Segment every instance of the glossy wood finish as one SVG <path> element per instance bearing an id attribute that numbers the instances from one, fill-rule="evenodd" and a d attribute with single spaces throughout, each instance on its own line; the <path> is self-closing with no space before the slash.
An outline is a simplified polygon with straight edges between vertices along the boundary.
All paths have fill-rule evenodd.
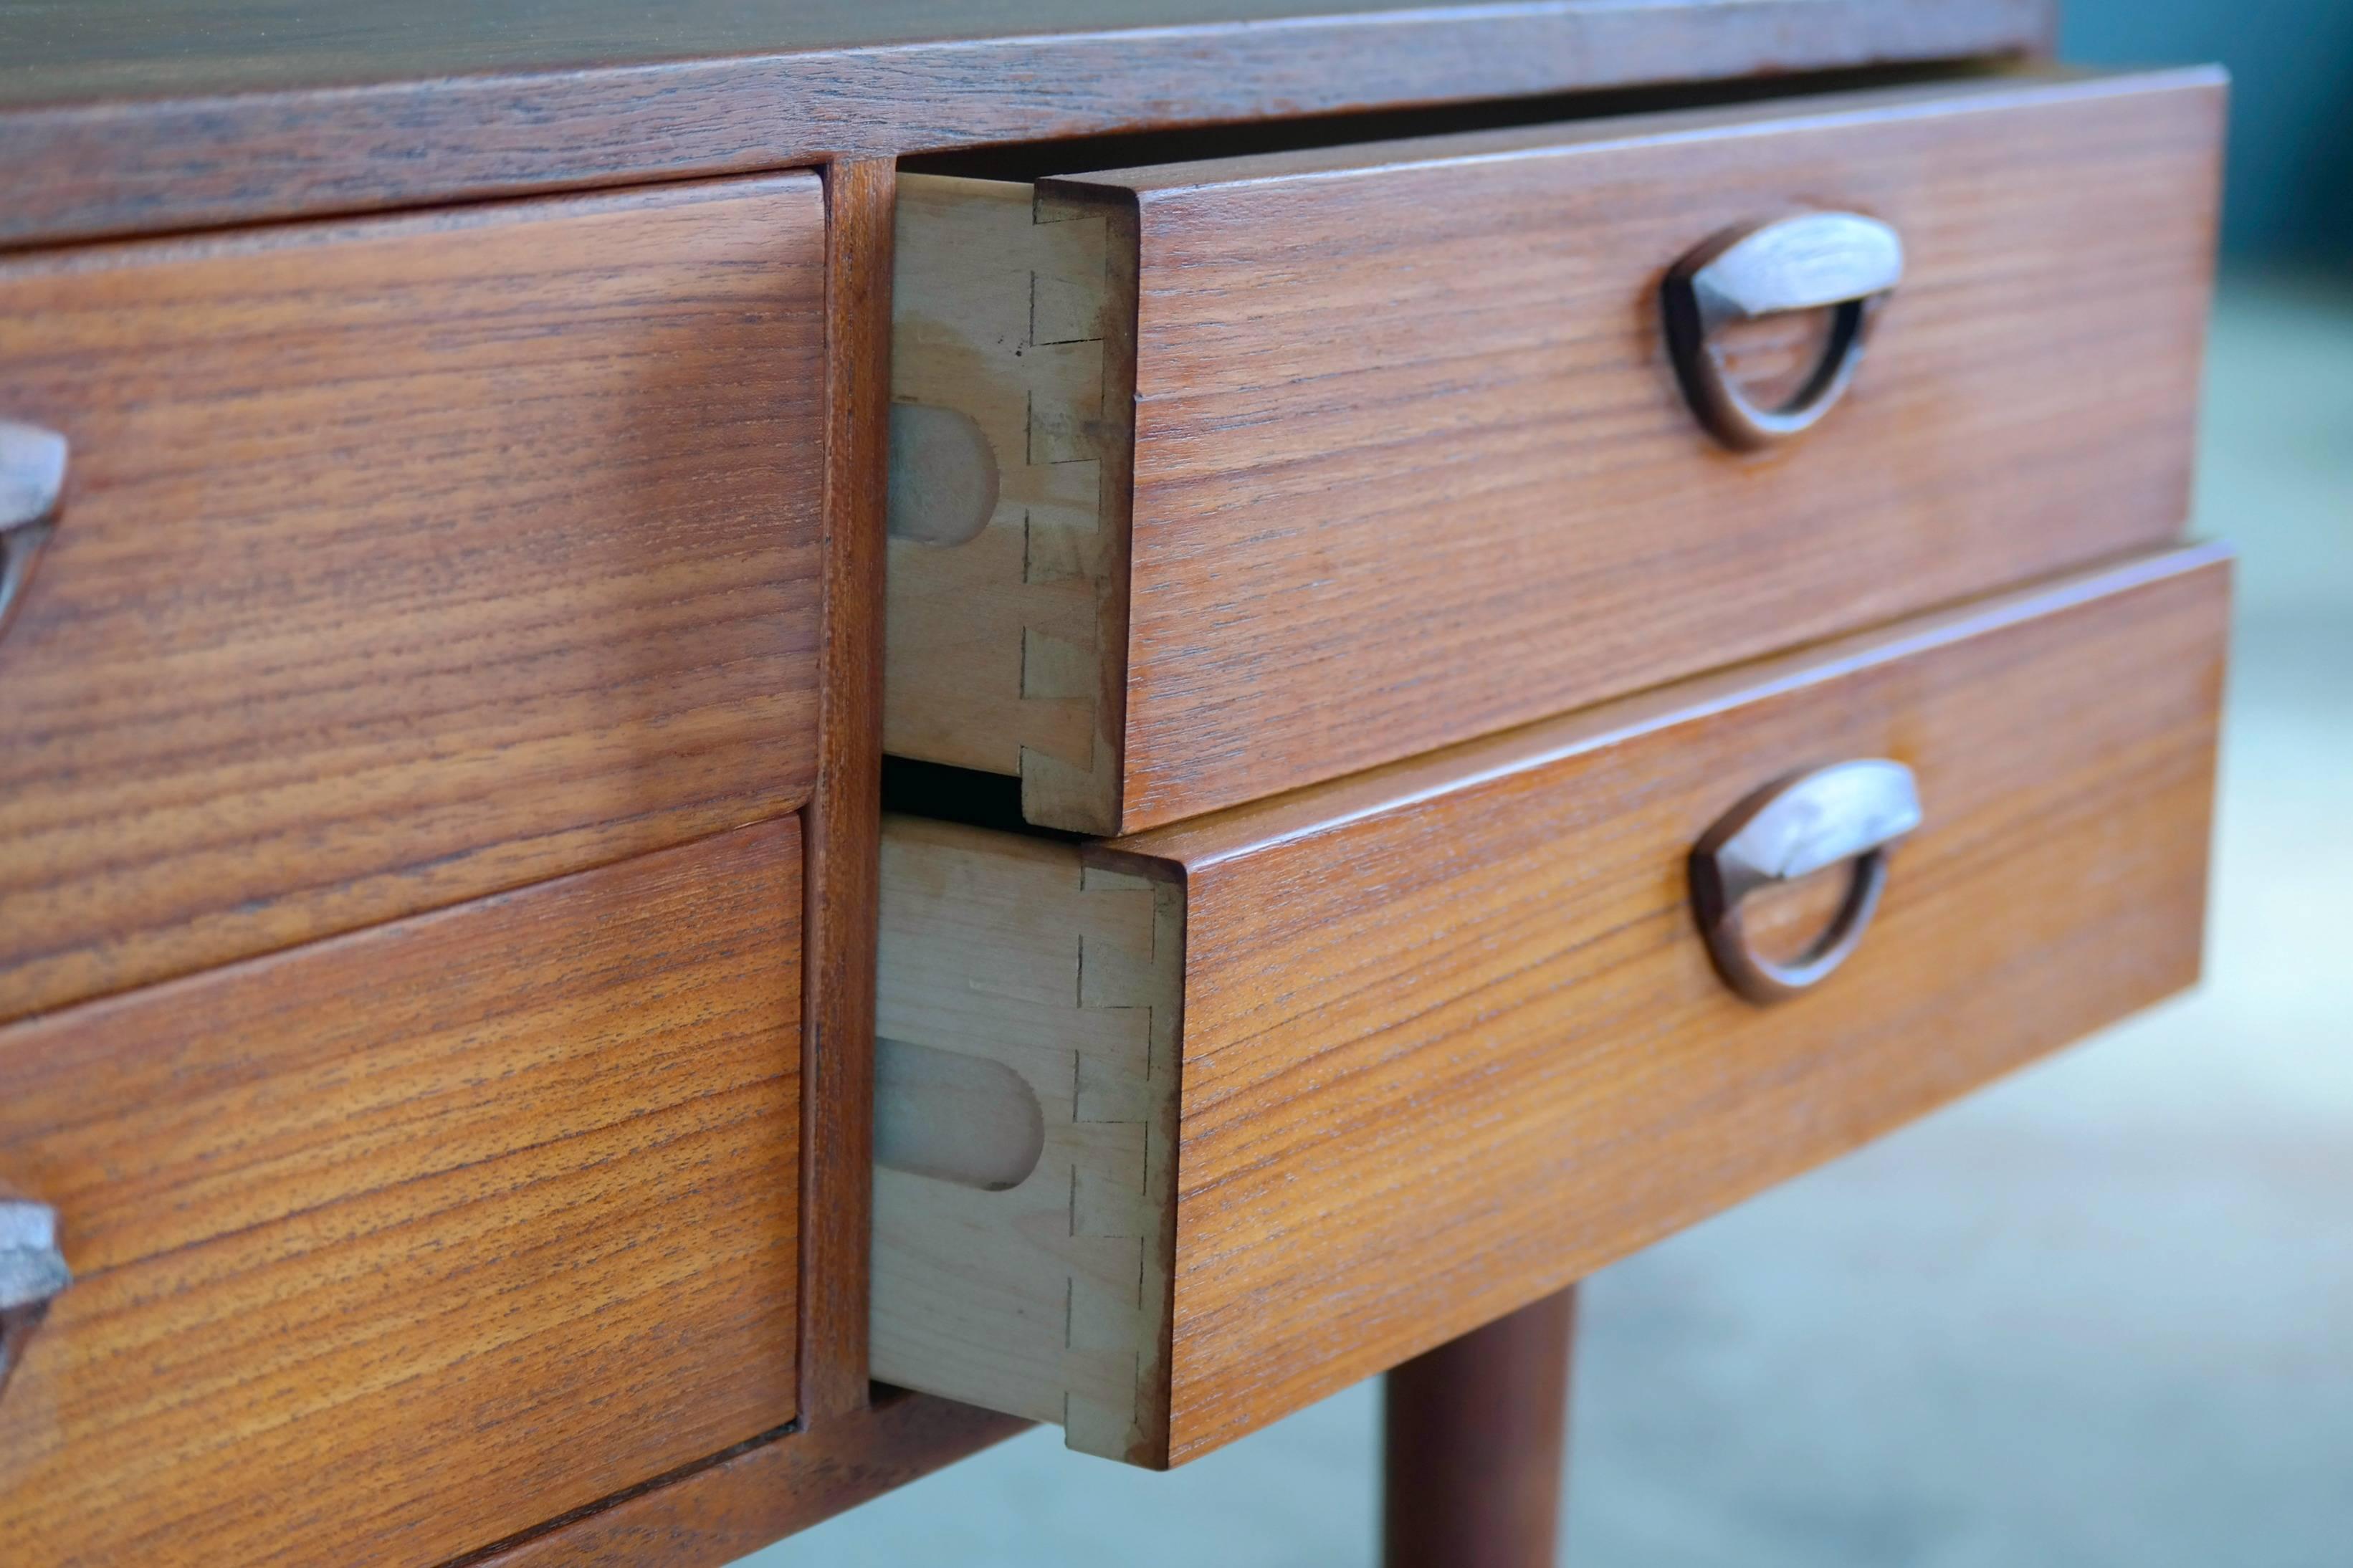
<path id="1" fill-rule="evenodd" d="M 2194 981 L 2199 966 L 2229 577 L 2211 552 L 2189 552 L 2051 586 L 1580 716 L 1331 790 L 1133 841 L 1127 849 L 1186 868 L 1187 975 L 1171 1447 L 1179 1457 L 1212 1446 L 1534 1299 Z M 1873 931 L 1831 984 L 1769 1010 L 1737 999 L 1713 973 L 1690 917 L 1683 856 L 1708 825 L 1760 782 L 1820 757 L 1894 756 L 1917 773 L 1928 820 L 1899 847 Z"/>
<path id="2" fill-rule="evenodd" d="M 477 1560 L 482 1568 L 716 1568 L 1021 1432 L 1027 1422 L 966 1405 L 886 1388 L 871 1405 L 727 1455 Z"/>
<path id="3" fill-rule="evenodd" d="M 0 1019 L 544 879 L 790 811 L 807 799 L 816 768 L 822 464 L 823 219 L 817 179 L 793 176 L 35 257 L 0 266 L 0 413 L 63 431 L 75 448 L 61 521 L 0 652 Z"/>
<path id="4" fill-rule="evenodd" d="M 1576 1294 L 1571 1289 L 1543 1299 L 1406 1363 L 1388 1373 L 1384 1391 L 1383 1568 L 1554 1568 L 1567 1445 Z"/>
<path id="5" fill-rule="evenodd" d="M 12 1564 L 144 1562 L 409 1563 L 442 1561 L 782 1426 L 796 1416 L 801 835 L 789 819 L 81 1007 L 0 1031 L 0 1169 L 58 1206 L 76 1282 L 58 1300 L 0 1410 L 0 1534 Z"/>
<path id="6" fill-rule="evenodd" d="M 294 89 L 495 73 L 533 73 L 708 58 L 872 50 L 954 42 L 985 51 L 1005 39 L 1053 37 L 1088 32 L 1182 32 L 1224 43 L 1247 26 L 1285 22 L 1324 28 L 1403 16 L 1423 20 L 1461 9 L 1419 0 L 802 0 L 789 8 L 681 0 L 657 20 L 629 0 L 544 0 L 529 7 L 455 0 L 417 0 L 395 12 L 349 3 L 317 5 L 302 0 L 146 0 L 99 23 L 91 9 L 16 5 L 0 18 L 0 106 Z M 1915 3 L 1890 7 L 1915 36 L 1947 29 L 2029 26 L 2047 7 Z M 1831 0 L 1780 6 L 1774 19 L 1827 28 L 1850 20 L 1851 9 Z M 1725 9 L 1670 0 L 1652 27 L 1689 32 L 1694 20 Z M 1490 7 L 1533 16 L 1596 8 L 1586 4 Z"/>
<path id="7" fill-rule="evenodd" d="M 884 887 L 886 1034 L 1022 1066 L 1039 1053 L 1052 1001 L 1084 992 L 1033 982 L 1074 924 L 1072 970 L 1137 948 L 1107 912 L 1073 911 L 1028 964 L 1006 954 L 1041 901 L 1001 897 L 988 858 L 1061 859 L 1068 887 L 1113 869 L 1177 890 L 1183 955 L 1166 1458 L 1178 1463 L 1510 1311 L 2196 979 L 2229 577 L 2221 553 L 2203 548 L 2144 558 L 1599 708 L 1310 791 L 1090 848 L 927 824 L 914 837 L 947 865 Z M 1828 759 L 1894 758 L 1916 773 L 1926 821 L 1894 848 L 1886 894 L 1865 941 L 1829 983 L 1773 1008 L 1741 1000 L 1712 969 L 1691 908 L 1687 856 L 1712 824 L 1761 784 Z M 1075 1279 L 1091 1266 L 1087 1245 L 1030 1222 L 1019 1189 L 961 1197 L 961 1256 L 917 1212 L 878 1207 L 877 1258 L 928 1248 L 937 1275 L 970 1280 L 1014 1247 L 1044 1248 Z M 876 1328 L 911 1312 L 957 1373 L 1007 1358 L 995 1289 L 905 1300 L 878 1264 Z M 1118 1119 L 1149 1128 L 1170 1111 L 1140 1079 Z M 1761 942 L 1792 934 L 1788 909 L 1755 923 Z M 899 980 L 894 930 L 924 962 Z M 893 993 L 937 1002 L 890 1016 Z"/>
<path id="8" fill-rule="evenodd" d="M 1010 278 L 1033 320 L 1023 358 L 1090 353 L 1102 364 L 1100 408 L 1068 414 L 990 357 L 986 299 L 965 333 L 902 315 L 899 355 L 980 368 L 907 380 L 902 396 L 953 398 L 990 433 L 1007 484 L 994 522 L 968 545 L 894 545 L 892 614 L 932 630 L 893 638 L 892 716 L 912 755 L 1009 770 L 925 732 L 965 714 L 999 752 L 1016 735 L 1029 821 L 1079 831 L 1133 830 L 1272 794 L 2175 536 L 2187 512 L 2191 428 L 2211 269 L 2223 90 L 2212 72 L 1981 81 L 1049 180 L 1037 187 L 1045 252 L 976 276 L 976 296 Z M 1872 214 L 1902 233 L 1907 266 L 1849 394 L 1822 426 L 1772 453 L 1724 451 L 1693 416 L 1665 362 L 1657 289 L 1670 265 L 1719 231 L 1795 204 Z M 1031 775 L 1082 762 L 1087 726 L 1063 711 L 1096 690 L 1097 771 L 1116 773 L 1098 803 L 1063 804 Z M 963 691 L 997 667 L 1018 672 L 1023 719 Z M 1109 231 L 1101 268 L 1083 274 L 1068 237 L 1091 210 Z M 1060 475 L 1101 464 L 1100 515 Z M 1131 403 L 1116 375 L 1133 354 L 1133 488 L 1120 473 Z M 1127 334 L 1123 256 L 1134 258 L 1136 316 Z M 900 697 L 952 668 L 956 690 Z M 1090 601 L 1124 614 L 1101 628 L 1082 618 Z"/>
<path id="9" fill-rule="evenodd" d="M 757 7 L 705 0 L 659 8 L 591 0 L 524 7 L 441 0 L 431 7 L 194 2 L 131 7 L 95 25 L 87 7 L 15 7 L 1 16 L 0 150 L 0 246 L 593 185 L 724 174 L 821 160 L 999 142 L 1898 61 L 2010 54 L 2041 47 L 2051 31 L 2052 0 L 1512 0 L 1501 5 L 1268 4 L 1266 0 L 1124 0 L 1114 5 L 931 0 Z"/>

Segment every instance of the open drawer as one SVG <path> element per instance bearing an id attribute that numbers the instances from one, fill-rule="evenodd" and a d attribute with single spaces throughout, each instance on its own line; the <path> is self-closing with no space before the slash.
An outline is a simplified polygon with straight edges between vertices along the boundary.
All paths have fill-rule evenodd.
<path id="1" fill-rule="evenodd" d="M 871 1364 L 878 1378 L 1064 1425 L 1071 1447 L 1155 1466 L 1182 1461 L 1494 1318 L 2192 982 L 2199 967 L 2229 568 L 2219 550 L 2149 555 L 1167 829 L 1092 846 L 900 817 L 885 826 Z M 1746 811 L 1776 780 L 1865 760 L 1911 791 L 1856 814 L 1815 785 L 1779 817 Z M 1814 984 L 1785 949 L 1804 946 L 1821 903 L 1884 890 Z M 1789 879 L 1746 902 L 1746 928 L 1706 902 L 1742 865 Z M 1795 994 L 1766 1005 L 1733 956 L 1753 948 Z M 1757 822 L 1783 829 L 1778 851 L 1759 852 Z"/>
<path id="2" fill-rule="evenodd" d="M 1282 792 L 2173 539 L 2187 512 L 2190 435 L 2212 256 L 2224 91 L 2218 72 L 2001 78 L 1017 183 L 908 175 L 898 214 L 885 748 L 895 754 L 1020 778 L 1029 823 L 1095 834 L 1131 832 Z"/>

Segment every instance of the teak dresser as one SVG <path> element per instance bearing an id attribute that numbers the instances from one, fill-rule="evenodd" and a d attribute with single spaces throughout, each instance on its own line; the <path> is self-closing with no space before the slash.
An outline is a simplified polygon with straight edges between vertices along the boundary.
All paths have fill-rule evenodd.
<path id="1" fill-rule="evenodd" d="M 0 5 L 0 1560 L 20 1564 L 719 1564 L 1040 1420 L 1110 1459 L 1176 1465 L 1372 1373 L 1389 1373 L 1387 1552 L 1393 1568 L 1549 1563 L 1575 1281 L 2197 978 L 2229 558 L 2183 542 L 2225 91 L 2211 69 L 2087 75 L 2050 64 L 2046 0 L 871 1 L 787 6 L 164 2 L 128 8 Z"/>

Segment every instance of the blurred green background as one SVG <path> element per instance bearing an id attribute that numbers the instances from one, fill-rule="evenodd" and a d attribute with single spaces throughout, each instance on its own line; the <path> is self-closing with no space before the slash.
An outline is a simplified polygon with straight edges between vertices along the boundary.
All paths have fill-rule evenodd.
<path id="1" fill-rule="evenodd" d="M 2066 58 L 2090 64 L 2220 61 L 2234 79 L 2224 238 L 2226 250 L 2233 258 L 2314 262 L 2353 258 L 2353 4 L 2346 0 L 2062 0 L 2061 51 Z"/>

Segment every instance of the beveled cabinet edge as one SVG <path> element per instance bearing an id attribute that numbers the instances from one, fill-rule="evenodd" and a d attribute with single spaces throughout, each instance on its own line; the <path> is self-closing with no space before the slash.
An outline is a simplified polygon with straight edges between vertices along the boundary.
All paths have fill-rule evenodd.
<path id="1" fill-rule="evenodd" d="M 910 817 L 883 820 L 876 1026 L 880 1055 L 994 1066 L 990 1073 L 885 1069 L 876 1106 L 871 1355 L 876 1379 L 1062 1426 L 1069 1447 L 1155 1468 L 1168 1465 L 1169 1350 L 1183 969 L 1183 889 L 1176 880 L 1087 864 L 1076 845 Z M 1042 1133 L 1013 1182 L 951 1179 L 956 1154 L 925 1159 L 922 1141 L 945 1123 L 996 1121 L 1026 1118 Z M 955 1095 L 1032 1095 L 1026 1106 L 976 1108 Z"/>
<path id="2" fill-rule="evenodd" d="M 1133 201 L 1050 197 L 1026 184 L 907 174 L 899 182 L 892 345 L 893 516 L 886 585 L 885 752 L 1021 779 L 1024 817 L 1040 826 L 1099 834 L 1117 831 L 1123 746 L 1134 371 L 1135 238 Z M 910 477 L 944 472 L 995 503 L 976 533 L 959 526 L 949 540 L 917 537 Z M 947 411 L 945 421 L 896 417 L 910 408 Z"/>

